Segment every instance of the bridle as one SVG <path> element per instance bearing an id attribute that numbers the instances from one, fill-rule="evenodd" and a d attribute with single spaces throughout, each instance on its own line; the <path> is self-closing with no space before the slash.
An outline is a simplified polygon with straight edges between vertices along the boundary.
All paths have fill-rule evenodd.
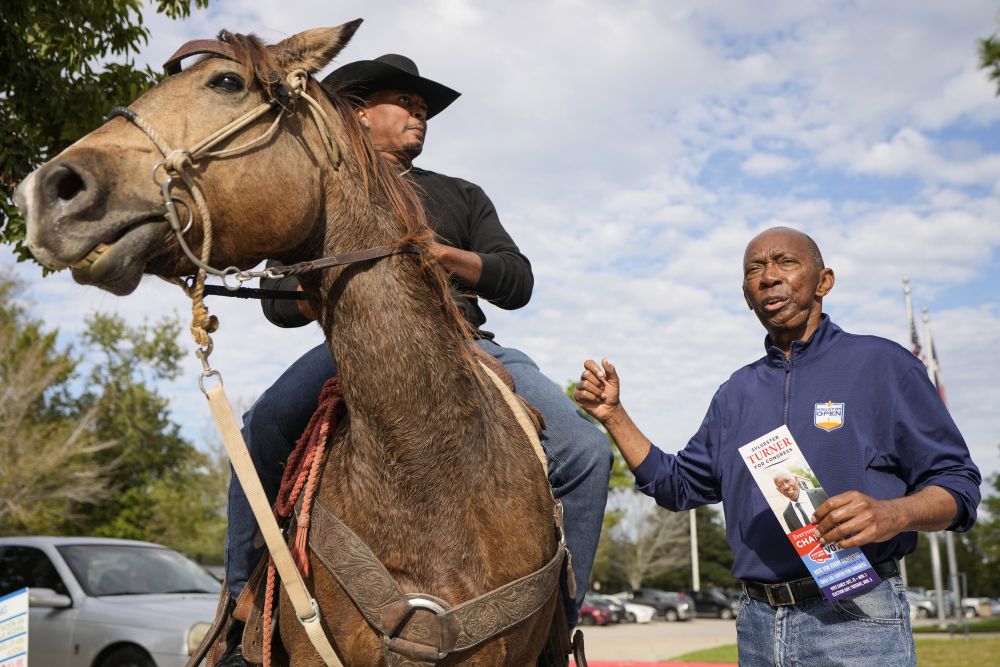
<path id="1" fill-rule="evenodd" d="M 339 147 L 330 131 L 331 121 L 325 110 L 307 91 L 310 77 L 304 69 L 290 71 L 283 83 L 274 87 L 281 92 L 276 95 L 268 88 L 269 99 L 213 132 L 188 149 L 172 149 L 157 131 L 133 109 L 116 105 L 106 118 L 122 117 L 143 131 L 165 158 L 152 167 L 152 178 L 161 191 L 171 231 L 185 256 L 198 270 L 190 282 L 177 281 L 193 301 L 192 333 L 200 349 L 197 353 L 203 364 L 204 374 L 210 372 L 206 360 L 212 349 L 210 334 L 217 329 L 217 320 L 209 315 L 203 301 L 207 274 L 220 277 L 226 290 L 237 291 L 243 283 L 258 278 L 278 278 L 405 253 L 419 254 L 419 247 L 411 243 L 379 246 L 337 256 L 329 256 L 285 266 L 272 266 L 260 271 L 242 270 L 235 266 L 219 269 L 209 264 L 212 247 L 212 222 L 209 207 L 192 171 L 195 164 L 204 160 L 230 157 L 268 141 L 277 131 L 283 119 L 295 115 L 299 99 L 305 103 L 320 134 L 325 152 L 335 171 L 343 163 Z M 180 73 L 182 59 L 193 55 L 210 54 L 234 61 L 238 60 L 230 44 L 215 40 L 194 40 L 185 44 L 166 61 L 164 68 L 168 76 Z M 172 194 L 176 179 L 181 180 L 193 199 L 201 220 L 203 237 L 200 257 L 191 249 L 183 235 L 193 226 L 194 213 L 186 202 Z M 213 147 L 232 137 L 261 117 L 277 108 L 279 112 L 266 131 L 250 141 L 228 149 L 212 151 Z M 101 243 L 81 262 L 90 263 L 108 247 Z M 187 219 L 182 225 L 178 205 L 187 210 Z"/>

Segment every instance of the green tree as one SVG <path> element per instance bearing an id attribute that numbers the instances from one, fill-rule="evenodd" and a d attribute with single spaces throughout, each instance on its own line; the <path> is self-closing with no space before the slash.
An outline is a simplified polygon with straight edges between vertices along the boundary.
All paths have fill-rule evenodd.
<path id="1" fill-rule="evenodd" d="M 993 493 L 983 499 L 980 509 L 980 521 L 973 530 L 978 535 L 978 544 L 982 558 L 982 578 L 977 595 L 1000 596 L 1000 474 L 994 474 L 991 480 L 992 489 Z"/>
<path id="2" fill-rule="evenodd" d="M 24 244 L 24 222 L 12 201 L 13 187 L 34 169 L 100 123 L 113 105 L 131 102 L 156 81 L 158 74 L 148 67 L 139 70 L 131 60 L 148 41 L 149 34 L 142 21 L 143 0 L 51 0 L 44 2 L 24 2 L 20 0 L 0 0 L 0 121 L 4 125 L 0 139 L 0 241 L 13 243 L 21 260 L 30 257 Z M 156 11 L 175 19 L 188 16 L 192 7 L 206 7 L 208 0 L 156 0 Z"/>
<path id="3" fill-rule="evenodd" d="M 1000 32 L 995 31 L 991 36 L 978 40 L 978 54 L 980 67 L 989 71 L 989 78 L 997 83 L 998 89 L 996 94 L 1000 95 Z"/>
<path id="4" fill-rule="evenodd" d="M 94 458 L 114 443 L 99 440 L 92 427 L 97 417 L 96 410 L 80 410 L 71 404 L 68 386 L 77 363 L 68 350 L 58 348 L 55 332 L 46 332 L 39 321 L 31 319 L 13 297 L 22 287 L 16 280 L 3 276 L 0 280 L 0 382 L 4 388 L 0 406 L 0 534 L 27 532 L 55 532 L 63 523 L 79 519 L 86 508 L 108 496 L 107 479 L 115 463 L 112 458 L 97 463 Z"/>
<path id="5" fill-rule="evenodd" d="M 90 364 L 85 390 L 77 399 L 80 409 L 96 410 L 98 416 L 93 429 L 102 440 L 116 444 L 94 455 L 100 463 L 118 462 L 108 479 L 111 497 L 94 507 L 77 526 L 92 534 L 163 542 L 199 558 L 215 560 L 221 555 L 225 525 L 225 484 L 228 468 L 218 455 L 201 452 L 181 436 L 179 426 L 171 420 L 168 401 L 153 388 L 158 382 L 177 378 L 182 351 L 177 344 L 180 323 L 175 319 L 165 319 L 153 325 L 130 326 L 111 316 L 100 314 L 89 317 L 83 341 Z"/>
<path id="6" fill-rule="evenodd" d="M 24 533 L 87 534 L 138 539 L 164 543 L 205 561 L 220 561 L 224 541 L 226 488 L 229 468 L 217 442 L 207 453 L 184 439 L 170 415 L 168 401 L 153 388 L 158 382 L 176 377 L 179 370 L 178 320 L 167 319 L 152 325 L 129 326 L 110 316 L 98 314 L 90 318 L 77 350 L 59 346 L 57 331 L 48 331 L 15 300 L 22 286 L 14 280 L 0 276 L 0 381 L 4 390 L 0 406 L 0 534 Z"/>
<path id="7" fill-rule="evenodd" d="M 977 523 L 967 533 L 954 533 L 956 563 L 960 574 L 964 579 L 965 588 L 969 595 L 975 597 L 994 597 L 1000 594 L 1000 473 L 990 479 L 986 494 L 979 507 Z M 930 541 L 926 533 L 920 532 L 915 551 L 905 558 L 908 585 L 932 590 L 934 586 L 930 550 Z M 940 539 L 939 544 L 944 589 L 950 588 L 948 577 L 948 564 L 944 540 Z"/>

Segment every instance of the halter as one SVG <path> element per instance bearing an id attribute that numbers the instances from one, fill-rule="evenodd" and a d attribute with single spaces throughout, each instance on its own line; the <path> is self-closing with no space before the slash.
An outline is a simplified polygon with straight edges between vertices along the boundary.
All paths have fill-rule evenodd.
<path id="1" fill-rule="evenodd" d="M 198 271 L 189 284 L 178 278 L 178 283 L 193 302 L 192 334 L 200 348 L 197 353 L 203 365 L 203 377 L 213 373 L 206 362 L 212 348 L 210 334 L 218 328 L 217 319 L 209 315 L 203 301 L 207 274 L 219 276 L 226 290 L 236 292 L 244 282 L 257 278 L 277 278 L 404 253 L 420 254 L 419 247 L 414 244 L 384 245 L 338 256 L 330 256 L 286 266 L 273 266 L 261 271 L 242 270 L 235 266 L 219 269 L 209 265 L 212 243 L 212 224 L 211 215 L 203 194 L 191 172 L 194 165 L 200 161 L 231 157 L 269 140 L 276 132 L 282 120 L 295 114 L 299 98 L 305 102 L 321 137 L 325 153 L 336 171 L 343 161 L 339 148 L 329 129 L 331 122 L 325 110 L 307 91 L 310 77 L 304 69 L 296 69 L 288 74 L 284 83 L 279 87 L 281 100 L 269 91 L 269 99 L 215 131 L 188 149 L 171 149 L 157 130 L 130 108 L 118 106 L 113 108 L 107 118 L 122 117 L 143 131 L 165 158 L 153 166 L 152 177 L 162 194 L 168 223 L 183 253 Z M 194 40 L 182 46 L 163 66 L 168 75 L 180 73 L 182 59 L 197 54 L 209 54 L 236 61 L 231 45 L 215 40 Z M 183 236 L 193 226 L 194 213 L 186 202 L 172 194 L 175 178 L 180 178 L 193 198 L 202 222 L 203 239 L 200 257 L 195 254 Z M 236 134 L 264 115 L 278 108 L 278 113 L 268 129 L 256 138 L 235 147 L 212 152 L 212 148 Z M 81 264 L 90 264 L 108 248 L 101 243 L 82 260 Z M 182 226 L 178 205 L 187 209 L 187 218 Z"/>

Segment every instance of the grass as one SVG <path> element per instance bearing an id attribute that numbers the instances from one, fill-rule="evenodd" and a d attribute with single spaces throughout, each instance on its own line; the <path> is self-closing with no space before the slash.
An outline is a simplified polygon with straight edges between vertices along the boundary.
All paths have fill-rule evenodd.
<path id="1" fill-rule="evenodd" d="M 985 619 L 967 621 L 968 633 L 996 632 L 1000 632 L 1000 617 Z M 935 624 L 930 626 L 925 626 L 915 627 L 912 631 L 916 634 L 948 632 L 949 630 L 942 631 Z M 962 633 L 965 631 L 960 627 L 957 628 L 952 624 L 949 629 L 958 633 Z"/>
<path id="2" fill-rule="evenodd" d="M 915 639 L 918 664 L 922 667 L 975 667 L 994 664 L 1000 652 L 1000 637 L 973 637 L 967 638 L 957 637 L 953 639 Z M 669 659 L 675 662 L 696 662 L 730 664 L 737 664 L 738 660 L 737 648 L 735 644 L 718 647 L 689 653 Z"/>
<path id="3" fill-rule="evenodd" d="M 736 664 L 738 660 L 737 644 L 731 644 L 692 652 L 668 659 L 672 662 L 698 662 L 707 663 Z"/>

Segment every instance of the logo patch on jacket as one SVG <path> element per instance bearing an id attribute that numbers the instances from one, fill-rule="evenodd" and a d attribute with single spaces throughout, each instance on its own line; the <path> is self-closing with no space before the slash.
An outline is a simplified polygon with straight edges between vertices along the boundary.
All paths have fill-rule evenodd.
<path id="1" fill-rule="evenodd" d="M 828 432 L 843 427 L 845 414 L 845 403 L 837 403 L 827 402 L 815 404 L 814 421 L 815 426 Z"/>

